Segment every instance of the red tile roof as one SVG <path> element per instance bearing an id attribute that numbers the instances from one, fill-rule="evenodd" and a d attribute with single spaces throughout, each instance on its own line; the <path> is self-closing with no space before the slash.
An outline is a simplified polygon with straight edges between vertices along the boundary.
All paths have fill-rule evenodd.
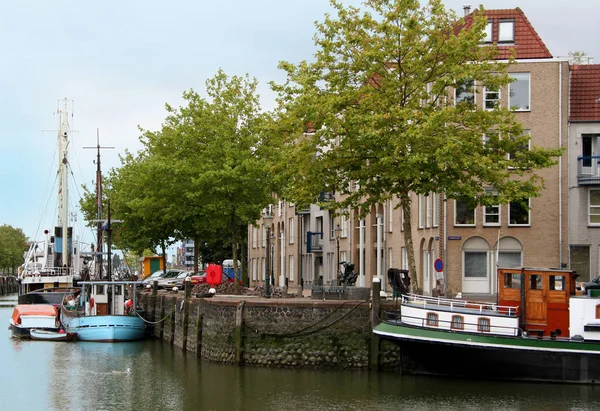
<path id="1" fill-rule="evenodd" d="M 510 56 L 511 50 L 514 50 L 516 59 L 535 59 L 552 58 L 552 55 L 521 9 L 517 7 L 514 9 L 506 9 L 484 10 L 483 12 L 486 17 L 493 22 L 493 28 L 492 37 L 493 43 L 497 45 L 499 53 L 497 59 L 506 59 Z M 498 20 L 514 20 L 514 43 L 498 43 Z M 472 20 L 472 14 L 465 17 L 466 26 L 469 27 Z M 472 13 L 479 13 L 477 10 Z"/>
<path id="2" fill-rule="evenodd" d="M 571 72 L 570 95 L 570 106 L 569 121 L 596 121 L 600 122 L 600 64 L 591 64 L 589 65 L 574 65 L 570 66 Z"/>

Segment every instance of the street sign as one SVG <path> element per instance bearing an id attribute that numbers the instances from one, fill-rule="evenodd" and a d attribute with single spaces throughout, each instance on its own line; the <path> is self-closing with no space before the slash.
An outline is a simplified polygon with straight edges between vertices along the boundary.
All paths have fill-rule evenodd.
<path id="1" fill-rule="evenodd" d="M 438 273 L 443 271 L 444 266 L 443 261 L 439 258 L 437 258 L 434 262 L 434 267 L 435 269 Z"/>

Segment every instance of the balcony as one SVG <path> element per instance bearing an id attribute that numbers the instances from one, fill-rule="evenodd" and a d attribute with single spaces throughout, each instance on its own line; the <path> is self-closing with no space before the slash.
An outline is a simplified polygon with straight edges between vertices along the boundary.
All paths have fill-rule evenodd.
<path id="1" fill-rule="evenodd" d="M 307 232 L 307 253 L 320 252 L 322 252 L 323 248 L 323 244 L 322 233 L 320 232 L 309 232 L 311 231 Z"/>
<path id="2" fill-rule="evenodd" d="M 577 171 L 578 185 L 600 185 L 600 156 L 581 156 L 583 157 L 578 157 L 577 162 L 578 169 Z"/>

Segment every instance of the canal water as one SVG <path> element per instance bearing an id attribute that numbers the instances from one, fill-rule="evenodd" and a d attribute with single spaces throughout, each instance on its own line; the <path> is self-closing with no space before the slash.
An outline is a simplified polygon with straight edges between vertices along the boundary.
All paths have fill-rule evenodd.
<path id="1" fill-rule="evenodd" d="M 477 381 L 401 376 L 394 373 L 380 373 L 364 371 L 284 370 L 228 366 L 202 361 L 156 340 L 128 343 L 111 343 L 21 341 L 12 339 L 7 327 L 12 308 L 6 305 L 16 301 L 16 296 L 0 297 L 0 324 L 6 324 L 0 334 L 0 410 L 274 410 L 573 410 L 600 410 L 600 387 L 568 385 Z"/>

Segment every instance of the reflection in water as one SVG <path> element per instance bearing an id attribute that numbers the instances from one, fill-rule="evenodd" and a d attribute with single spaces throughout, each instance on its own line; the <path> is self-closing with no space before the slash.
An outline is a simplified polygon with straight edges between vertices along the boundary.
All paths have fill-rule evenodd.
<path id="1" fill-rule="evenodd" d="M 0 394 L 0 409 L 105 410 L 283 410 L 438 410 L 442 409 L 531 410 L 535 409 L 572 410 L 600 409 L 600 388 L 588 386 L 472 381 L 417 377 L 402 377 L 397 374 L 360 371 L 275 370 L 247 367 L 226 366 L 202 361 L 155 340 L 113 344 L 82 342 L 75 343 L 11 340 L 9 331 L 5 331 L 0 343 L 3 385 Z M 7 324 L 12 309 L 0 309 L 0 322 Z"/>

